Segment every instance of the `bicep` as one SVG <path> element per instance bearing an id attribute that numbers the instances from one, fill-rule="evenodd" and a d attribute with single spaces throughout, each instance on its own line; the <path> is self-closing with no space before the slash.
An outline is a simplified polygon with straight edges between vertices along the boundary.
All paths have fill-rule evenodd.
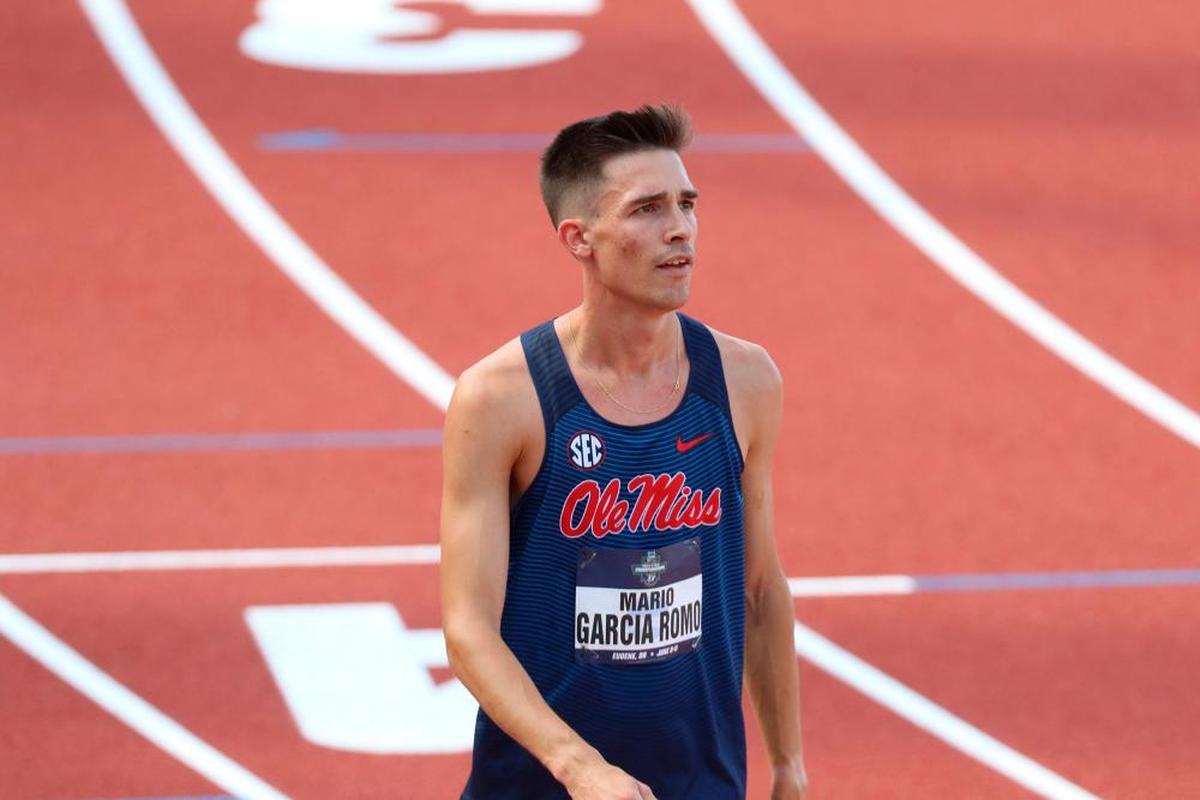
<path id="1" fill-rule="evenodd" d="M 745 576 L 747 597 L 757 597 L 769 581 L 781 574 L 775 540 L 772 475 L 769 462 L 764 464 L 753 457 L 753 451 L 747 461 L 742 480 L 745 528 Z"/>
<path id="2" fill-rule="evenodd" d="M 768 361 L 760 370 L 758 380 L 752 381 L 747 394 L 747 409 L 751 421 L 749 441 L 742 478 L 745 524 L 746 587 L 748 596 L 756 596 L 768 583 L 782 575 L 775 539 L 773 475 L 772 463 L 782 420 L 782 385 L 773 364 Z"/>
<path id="3" fill-rule="evenodd" d="M 518 448 L 513 431 L 495 422 L 504 416 L 477 387 L 466 386 L 456 393 L 447 414 L 443 444 L 443 489 L 441 519 L 441 567 L 444 623 L 449 627 L 463 617 L 498 627 L 504 598 L 509 546 L 508 505 L 509 478 Z"/>

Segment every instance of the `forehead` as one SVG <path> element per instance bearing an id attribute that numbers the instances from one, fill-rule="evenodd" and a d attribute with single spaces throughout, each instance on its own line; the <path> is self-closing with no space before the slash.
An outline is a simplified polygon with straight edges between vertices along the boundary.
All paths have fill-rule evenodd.
<path id="1" fill-rule="evenodd" d="M 677 152 L 667 149 L 654 149 L 623 154 L 610 159 L 604 164 L 602 198 L 620 200 L 621 197 L 650 195 L 660 192 L 676 192 L 693 188 L 681 158 Z"/>

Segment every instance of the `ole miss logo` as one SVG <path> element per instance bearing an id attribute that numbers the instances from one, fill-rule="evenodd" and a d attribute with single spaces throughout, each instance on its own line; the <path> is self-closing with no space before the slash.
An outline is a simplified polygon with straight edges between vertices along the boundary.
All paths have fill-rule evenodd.
<path id="1" fill-rule="evenodd" d="M 560 515 L 560 530 L 565 537 L 576 538 L 590 531 L 595 538 L 623 532 L 667 531 L 717 524 L 721 517 L 721 491 L 718 486 L 706 494 L 703 490 L 694 490 L 686 484 L 686 475 L 682 472 L 655 475 L 643 474 L 630 478 L 625 488 L 633 500 L 622 499 L 622 482 L 615 477 L 602 488 L 596 480 L 586 480 L 577 484 L 566 497 Z"/>

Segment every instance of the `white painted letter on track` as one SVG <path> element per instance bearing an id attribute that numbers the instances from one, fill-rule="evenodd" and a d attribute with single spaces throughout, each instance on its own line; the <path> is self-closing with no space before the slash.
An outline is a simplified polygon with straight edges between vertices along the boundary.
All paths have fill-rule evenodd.
<path id="1" fill-rule="evenodd" d="M 446 31 L 442 18 L 435 12 L 405 8 L 418 0 L 260 0 L 257 6 L 259 20 L 245 30 L 239 40 L 244 55 L 267 64 L 320 71 L 384 74 L 437 74 L 501 70 L 535 66 L 567 58 L 580 48 L 583 36 L 573 30 L 466 27 Z M 593 15 L 601 9 L 601 0 L 448 0 L 477 15 L 569 16 Z"/>
<path id="2" fill-rule="evenodd" d="M 458 679 L 436 685 L 427 668 L 447 666 L 444 638 L 439 629 L 410 630 L 391 603 L 259 606 L 246 608 L 245 618 L 303 738 L 331 749 L 378 754 L 422 754 L 468 752 L 472 747 L 477 704 Z"/>

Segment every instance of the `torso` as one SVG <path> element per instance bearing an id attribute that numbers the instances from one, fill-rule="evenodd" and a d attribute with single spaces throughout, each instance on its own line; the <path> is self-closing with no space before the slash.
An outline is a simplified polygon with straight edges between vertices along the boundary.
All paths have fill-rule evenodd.
<path id="1" fill-rule="evenodd" d="M 736 352 L 727 368 L 721 339 L 699 323 L 681 317 L 688 352 L 678 401 L 650 419 L 630 414 L 577 376 L 558 326 L 538 326 L 515 345 L 534 360 L 503 371 L 506 420 L 520 438 L 512 468 L 508 576 L 500 633 L 551 708 L 613 764 L 643 777 L 666 797 L 699 796 L 723 800 L 745 796 L 745 748 L 741 704 L 744 602 L 744 510 L 741 481 L 746 445 L 736 432 L 728 374 L 737 374 Z M 548 773 L 481 712 L 466 798 L 566 797 Z"/>

